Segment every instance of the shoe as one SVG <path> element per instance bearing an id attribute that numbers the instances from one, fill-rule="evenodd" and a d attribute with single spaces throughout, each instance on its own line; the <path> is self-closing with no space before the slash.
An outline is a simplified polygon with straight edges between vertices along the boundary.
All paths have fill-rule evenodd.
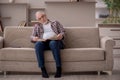
<path id="1" fill-rule="evenodd" d="M 57 67 L 56 73 L 54 77 L 56 78 L 60 78 L 61 76 L 61 70 L 62 72 L 61 67 Z"/>
<path id="2" fill-rule="evenodd" d="M 49 78 L 49 76 L 47 72 L 45 67 L 42 67 L 41 69 L 42 73 L 42 77 L 45 78 Z"/>

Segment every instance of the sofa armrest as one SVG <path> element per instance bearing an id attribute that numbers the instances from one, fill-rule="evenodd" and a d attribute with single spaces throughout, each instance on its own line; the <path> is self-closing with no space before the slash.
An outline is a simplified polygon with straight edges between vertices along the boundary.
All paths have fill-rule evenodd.
<path id="1" fill-rule="evenodd" d="M 105 58 L 107 67 L 110 67 L 108 68 L 112 70 L 113 68 L 113 47 L 115 44 L 115 42 L 112 38 L 108 37 L 102 37 L 101 40 L 101 49 L 102 47 L 105 51 Z"/>
<path id="2" fill-rule="evenodd" d="M 106 50 L 107 48 L 109 49 L 111 48 L 108 48 L 110 45 L 112 50 L 114 45 L 115 45 L 115 41 L 111 38 L 107 36 L 104 37 L 101 37 L 101 46 L 100 44 L 101 48 L 102 48 Z"/>
<path id="3" fill-rule="evenodd" d="M 0 49 L 3 48 L 3 37 L 0 36 Z"/>

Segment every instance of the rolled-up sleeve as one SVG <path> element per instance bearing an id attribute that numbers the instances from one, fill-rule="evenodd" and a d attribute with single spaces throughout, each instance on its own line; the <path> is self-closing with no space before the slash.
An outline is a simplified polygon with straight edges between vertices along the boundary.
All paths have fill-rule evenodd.
<path id="1" fill-rule="evenodd" d="M 65 38 L 65 29 L 64 29 L 62 24 L 59 23 L 61 22 L 56 21 L 56 22 L 58 29 L 59 33 L 62 34 Z"/>
<path id="2" fill-rule="evenodd" d="M 33 29 L 31 37 L 31 41 L 33 41 L 33 38 L 37 36 L 37 26 L 36 23 Z"/>

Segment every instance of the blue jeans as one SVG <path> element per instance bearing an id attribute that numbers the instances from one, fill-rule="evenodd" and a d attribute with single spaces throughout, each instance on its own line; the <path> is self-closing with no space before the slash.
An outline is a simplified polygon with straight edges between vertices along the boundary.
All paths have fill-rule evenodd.
<path id="1" fill-rule="evenodd" d="M 57 67 L 61 67 L 61 62 L 60 53 L 60 49 L 63 49 L 63 44 L 61 40 L 49 40 L 45 42 L 43 42 L 39 41 L 35 43 L 35 50 L 38 62 L 38 66 L 40 67 L 44 67 L 45 66 L 44 63 L 44 51 L 47 50 L 51 50 L 55 60 L 56 64 Z"/>

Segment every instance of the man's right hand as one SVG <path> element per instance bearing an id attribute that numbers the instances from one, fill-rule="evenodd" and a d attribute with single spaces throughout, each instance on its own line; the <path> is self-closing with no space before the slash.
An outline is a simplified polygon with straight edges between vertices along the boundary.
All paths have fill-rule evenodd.
<path id="1" fill-rule="evenodd" d="M 37 37 L 33 37 L 33 41 L 38 41 L 39 38 Z"/>

